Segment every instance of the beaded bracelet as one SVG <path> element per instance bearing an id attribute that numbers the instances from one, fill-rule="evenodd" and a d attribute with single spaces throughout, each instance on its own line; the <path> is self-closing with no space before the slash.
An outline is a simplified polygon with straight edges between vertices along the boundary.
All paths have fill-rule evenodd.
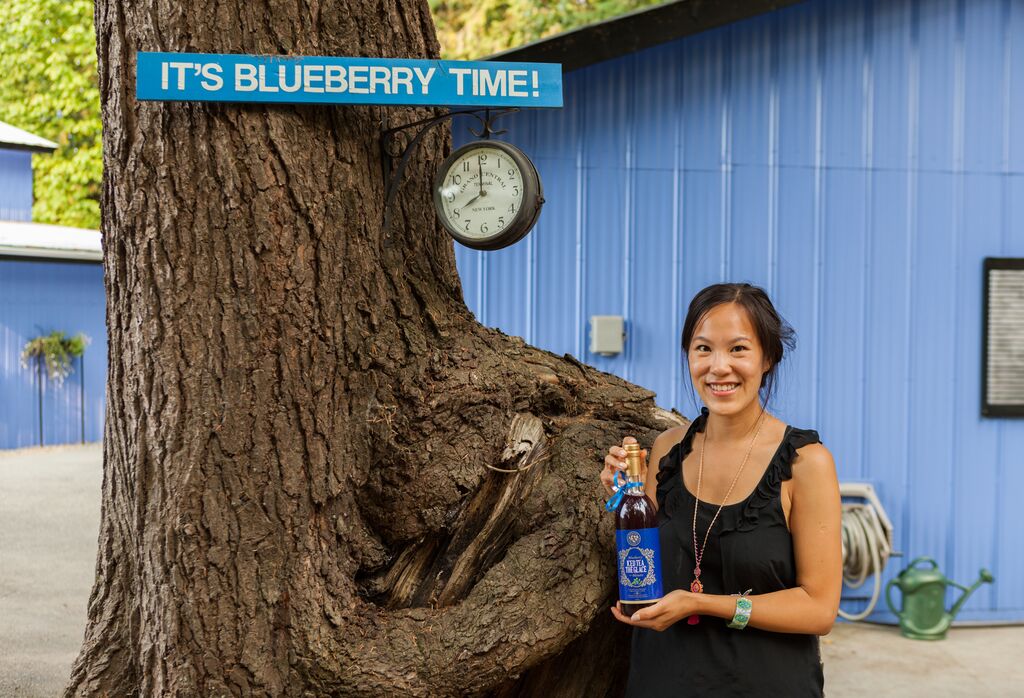
<path id="1" fill-rule="evenodd" d="M 752 591 L 749 590 L 743 594 L 737 595 L 735 611 L 732 621 L 727 626 L 727 628 L 740 630 L 744 629 L 749 621 L 752 609 L 752 603 L 746 595 Z"/>

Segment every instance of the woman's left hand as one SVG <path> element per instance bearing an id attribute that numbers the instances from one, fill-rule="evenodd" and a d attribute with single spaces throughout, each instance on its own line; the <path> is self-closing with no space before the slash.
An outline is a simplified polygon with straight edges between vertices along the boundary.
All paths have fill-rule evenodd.
<path id="1" fill-rule="evenodd" d="M 639 627 L 662 631 L 682 619 L 697 613 L 697 604 L 696 595 L 688 591 L 682 590 L 674 590 L 653 605 L 637 611 L 630 617 L 621 612 L 621 604 L 614 605 L 611 610 L 616 619 L 627 624 Z"/>

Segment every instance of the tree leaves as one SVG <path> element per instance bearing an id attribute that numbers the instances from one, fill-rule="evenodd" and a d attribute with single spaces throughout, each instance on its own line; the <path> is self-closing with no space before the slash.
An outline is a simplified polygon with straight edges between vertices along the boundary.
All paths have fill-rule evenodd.
<path id="1" fill-rule="evenodd" d="M 92 0 L 4 0 L 0 5 L 0 120 L 58 143 L 60 147 L 51 155 L 33 155 L 35 200 L 32 215 L 35 221 L 97 229 L 100 223 L 99 204 L 102 169 L 101 127 Z"/>

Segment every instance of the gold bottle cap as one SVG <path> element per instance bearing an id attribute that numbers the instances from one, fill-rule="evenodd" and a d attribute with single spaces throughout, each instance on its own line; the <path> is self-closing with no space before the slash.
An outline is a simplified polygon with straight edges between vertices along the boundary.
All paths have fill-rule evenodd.
<path id="1" fill-rule="evenodd" d="M 633 478 L 638 478 L 642 477 L 643 465 L 643 453 L 639 444 L 635 443 L 631 443 L 623 445 L 626 452 L 627 476 Z"/>

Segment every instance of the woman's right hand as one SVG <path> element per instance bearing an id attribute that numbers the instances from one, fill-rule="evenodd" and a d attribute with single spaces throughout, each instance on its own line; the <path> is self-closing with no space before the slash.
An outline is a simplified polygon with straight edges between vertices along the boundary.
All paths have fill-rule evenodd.
<path id="1" fill-rule="evenodd" d="M 616 445 L 609 447 L 608 452 L 604 460 L 604 467 L 601 472 L 600 477 L 602 484 L 609 495 L 613 494 L 612 486 L 616 478 L 616 473 L 626 471 L 626 451 L 623 446 L 630 443 L 637 443 L 635 438 L 626 436 L 622 442 L 622 446 Z"/>

